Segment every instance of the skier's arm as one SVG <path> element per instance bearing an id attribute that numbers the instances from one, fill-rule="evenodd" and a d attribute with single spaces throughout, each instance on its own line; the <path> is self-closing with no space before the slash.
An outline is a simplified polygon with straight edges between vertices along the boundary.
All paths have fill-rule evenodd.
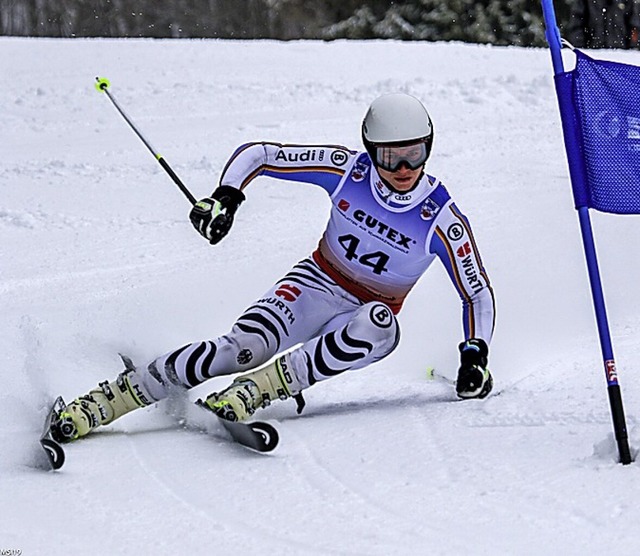
<path id="1" fill-rule="evenodd" d="M 267 176 L 280 179 L 314 184 L 320 186 L 331 194 L 340 182 L 351 162 L 357 153 L 341 146 L 321 145 L 290 145 L 265 142 L 244 144 L 233 153 L 220 177 L 220 185 L 227 185 L 242 190 L 254 179 L 259 176 Z"/>
<path id="2" fill-rule="evenodd" d="M 466 339 L 479 338 L 489 344 L 494 330 L 495 310 L 494 296 L 487 273 L 484 268 L 468 221 L 455 205 L 452 203 L 442 209 L 438 217 L 430 243 L 429 249 L 439 257 L 462 301 L 464 334 Z"/>
<path id="3" fill-rule="evenodd" d="M 189 215 L 191 221 L 196 230 L 212 244 L 216 244 L 227 235 L 233 222 L 234 215 L 241 203 L 246 199 L 242 190 L 255 178 L 262 175 L 287 180 L 310 183 L 320 186 L 330 194 L 336 189 L 356 153 L 343 147 L 323 145 L 319 146 L 307 145 L 284 145 L 263 142 L 243 144 L 233 154 L 227 163 L 220 178 L 220 184 L 210 197 L 206 197 L 195 204 Z"/>
<path id="4" fill-rule="evenodd" d="M 468 220 L 459 210 L 454 203 L 448 203 L 438 215 L 430 245 L 431 252 L 436 253 L 443 263 L 451 280 L 462 299 L 465 341 L 459 345 L 460 361 L 456 383 L 456 391 L 458 396 L 463 399 L 484 398 L 492 391 L 493 379 L 488 367 L 488 347 L 493 333 L 495 317 L 495 307 L 493 293 L 487 274 L 483 266 Z"/>

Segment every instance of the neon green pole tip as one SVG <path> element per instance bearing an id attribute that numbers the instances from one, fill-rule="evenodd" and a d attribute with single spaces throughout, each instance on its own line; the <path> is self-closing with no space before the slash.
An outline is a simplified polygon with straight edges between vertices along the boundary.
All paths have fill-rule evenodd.
<path id="1" fill-rule="evenodd" d="M 95 86 L 98 91 L 102 92 L 110 86 L 110 83 L 108 79 L 103 77 L 96 77 L 96 82 Z"/>

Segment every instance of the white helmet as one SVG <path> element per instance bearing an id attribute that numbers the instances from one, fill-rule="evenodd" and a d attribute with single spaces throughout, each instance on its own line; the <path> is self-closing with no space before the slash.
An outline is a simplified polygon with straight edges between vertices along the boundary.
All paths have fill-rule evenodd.
<path id="1" fill-rule="evenodd" d="M 375 151 L 378 146 L 387 145 L 399 146 L 414 143 L 425 143 L 426 157 L 430 154 L 433 138 L 433 127 L 429 114 L 421 101 L 410 95 L 402 93 L 393 93 L 384 95 L 374 100 L 367 111 L 362 124 L 362 132 L 363 142 L 373 161 L 377 164 Z"/>

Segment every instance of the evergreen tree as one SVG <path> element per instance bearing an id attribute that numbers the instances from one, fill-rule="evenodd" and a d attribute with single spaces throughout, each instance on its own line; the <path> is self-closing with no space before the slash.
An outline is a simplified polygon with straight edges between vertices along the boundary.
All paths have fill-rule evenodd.
<path id="1" fill-rule="evenodd" d="M 366 39 L 375 38 L 436 41 L 451 40 L 502 45 L 545 46 L 544 28 L 539 0 L 368 0 L 249 0 L 141 0 L 132 3 L 126 0 L 11 0 L 0 2 L 0 34 L 24 36 L 82 37 L 165 37 L 268 38 L 277 39 L 316 38 L 333 39 L 337 38 Z M 554 0 L 561 28 L 568 15 L 568 0 Z"/>
<path id="2" fill-rule="evenodd" d="M 501 45 L 545 46 L 544 27 L 540 2 L 535 0 L 409 0 L 394 3 L 379 17 L 367 6 L 361 7 L 348 19 L 328 27 L 324 31 L 325 38 L 394 38 L 408 40 L 450 40 Z"/>

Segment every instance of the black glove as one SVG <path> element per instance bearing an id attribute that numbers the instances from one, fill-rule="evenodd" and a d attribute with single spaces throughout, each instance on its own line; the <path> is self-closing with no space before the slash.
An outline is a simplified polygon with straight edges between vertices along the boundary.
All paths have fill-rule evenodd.
<path id="1" fill-rule="evenodd" d="M 465 399 L 474 398 L 484 398 L 491 392 L 493 385 L 493 380 L 490 372 L 487 368 L 488 360 L 488 346 L 484 340 L 477 338 L 473 338 L 459 344 L 461 362 L 456 383 L 456 390 L 458 397 Z"/>
<path id="2" fill-rule="evenodd" d="M 245 200 L 245 196 L 240 190 L 230 186 L 221 185 L 217 188 L 211 196 L 200 200 L 193 207 L 189 215 L 191 221 L 196 230 L 212 244 L 215 245 L 226 236 L 232 226 L 234 215 L 241 203 Z"/>

